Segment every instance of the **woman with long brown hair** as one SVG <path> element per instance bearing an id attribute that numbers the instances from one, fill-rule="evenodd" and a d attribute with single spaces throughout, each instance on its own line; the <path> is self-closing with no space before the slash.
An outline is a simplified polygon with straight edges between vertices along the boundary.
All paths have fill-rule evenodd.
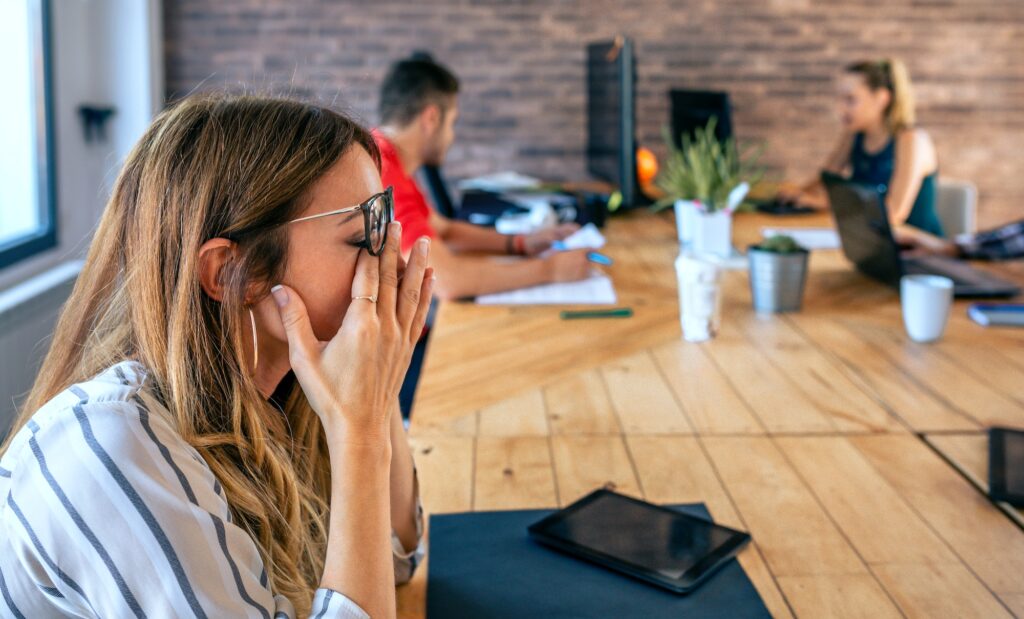
<path id="1" fill-rule="evenodd" d="M 421 525 L 413 464 L 395 401 L 415 342 L 421 331 L 432 291 L 428 239 L 419 240 L 405 267 L 399 255 L 401 227 L 391 222 L 391 193 L 380 186 L 378 152 L 369 133 L 343 115 L 315 105 L 262 97 L 195 96 L 162 112 L 131 152 L 117 181 L 80 277 L 59 321 L 49 354 L 0 459 L 0 608 L 15 617 L 248 616 L 386 617 L 395 615 L 394 582 L 409 578 L 418 558 Z"/>
<path id="2" fill-rule="evenodd" d="M 884 202 L 892 225 L 909 224 L 938 236 L 943 233 L 936 209 L 938 164 L 936 150 L 928 133 L 915 125 L 915 104 L 909 74 L 903 62 L 894 58 L 856 62 L 847 66 L 839 81 L 839 108 L 842 131 L 837 144 L 824 162 L 823 169 L 838 174 L 847 174 L 851 181 L 884 187 Z M 805 183 L 780 193 L 780 199 L 825 208 L 828 200 L 820 179 L 816 176 Z"/>

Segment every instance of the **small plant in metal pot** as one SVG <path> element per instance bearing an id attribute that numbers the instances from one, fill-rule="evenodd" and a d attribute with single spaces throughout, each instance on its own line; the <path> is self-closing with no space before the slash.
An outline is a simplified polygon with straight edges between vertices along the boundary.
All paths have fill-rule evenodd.
<path id="1" fill-rule="evenodd" d="M 750 282 L 754 309 L 759 312 L 789 312 L 800 311 L 805 285 L 809 252 L 798 244 L 792 237 L 784 235 L 776 235 L 748 248 Z"/>

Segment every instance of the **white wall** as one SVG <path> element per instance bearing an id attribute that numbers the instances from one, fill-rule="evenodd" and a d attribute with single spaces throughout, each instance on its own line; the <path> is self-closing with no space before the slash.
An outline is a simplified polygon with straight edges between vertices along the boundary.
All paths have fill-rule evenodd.
<path id="1" fill-rule="evenodd" d="M 163 103 L 161 0 L 51 0 L 51 51 L 56 153 L 56 173 L 58 217 L 58 247 L 0 270 L 0 292 L 65 261 L 83 256 L 121 162 Z M 117 108 L 117 114 L 108 122 L 106 142 L 86 144 L 77 108 L 83 103 L 110 104 Z"/>
<path id="2" fill-rule="evenodd" d="M 0 271 L 0 439 L 5 435 L 19 400 L 30 388 L 60 308 L 66 298 L 78 266 L 70 262 L 84 256 L 122 160 L 163 104 L 161 0 L 51 0 L 51 49 L 56 153 L 55 157 L 58 216 L 58 246 Z M 118 110 L 106 127 L 107 141 L 86 143 L 77 108 L 84 103 L 112 105 Z"/>

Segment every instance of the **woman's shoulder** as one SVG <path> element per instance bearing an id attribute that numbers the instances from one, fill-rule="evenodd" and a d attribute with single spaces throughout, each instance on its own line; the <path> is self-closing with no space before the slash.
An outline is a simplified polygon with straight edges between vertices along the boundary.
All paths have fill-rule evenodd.
<path id="1" fill-rule="evenodd" d="M 910 145 L 916 147 L 920 147 L 924 146 L 928 147 L 932 147 L 932 140 L 930 135 L 926 129 L 918 126 L 910 126 L 898 130 L 893 137 L 897 145 Z"/>
<path id="2" fill-rule="evenodd" d="M 933 170 L 937 167 L 937 151 L 930 135 L 924 128 L 914 126 L 901 129 L 895 134 L 894 139 L 897 158 L 908 157 L 914 169 Z"/>
<path id="3" fill-rule="evenodd" d="M 10 475 L 16 475 L 19 467 L 27 461 L 30 469 L 36 470 L 41 462 L 48 461 L 58 467 L 66 461 L 70 467 L 86 451 L 102 450 L 112 461 L 129 461 L 139 456 L 149 435 L 158 429 L 163 436 L 169 435 L 184 443 L 176 432 L 167 432 L 170 426 L 168 417 L 145 387 L 148 374 L 137 362 L 127 361 L 112 366 L 89 380 L 74 384 L 55 396 L 31 416 L 25 425 L 18 431 L 0 462 L 0 467 Z"/>

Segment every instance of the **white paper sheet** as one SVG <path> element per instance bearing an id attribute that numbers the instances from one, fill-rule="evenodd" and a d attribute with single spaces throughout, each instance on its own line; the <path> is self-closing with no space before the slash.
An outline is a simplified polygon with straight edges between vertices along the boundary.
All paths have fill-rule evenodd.
<path id="1" fill-rule="evenodd" d="M 459 189 L 464 191 L 474 189 L 499 193 L 509 191 L 531 189 L 540 185 L 539 179 L 521 174 L 513 171 L 506 171 L 465 179 L 458 184 Z"/>
<path id="2" fill-rule="evenodd" d="M 566 238 L 561 242 L 566 250 L 581 249 L 586 248 L 597 249 L 603 247 L 606 241 L 604 236 L 593 223 L 588 223 Z"/>
<path id="3" fill-rule="evenodd" d="M 476 297 L 476 303 L 482 305 L 608 305 L 616 303 L 617 297 L 612 282 L 607 276 L 595 274 L 588 279 L 575 282 L 548 284 Z"/>
<path id="4" fill-rule="evenodd" d="M 767 228 L 762 228 L 762 234 L 765 239 L 779 235 L 791 236 L 799 245 L 808 250 L 841 249 L 841 243 L 837 231 L 831 228 Z"/>

